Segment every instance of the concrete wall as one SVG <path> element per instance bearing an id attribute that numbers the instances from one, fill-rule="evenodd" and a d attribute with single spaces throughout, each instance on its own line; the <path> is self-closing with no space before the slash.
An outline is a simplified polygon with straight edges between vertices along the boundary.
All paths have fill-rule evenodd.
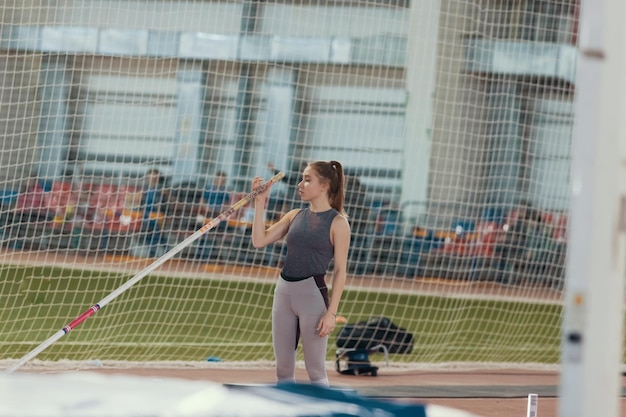
<path id="1" fill-rule="evenodd" d="M 482 183 L 482 154 L 485 144 L 485 97 L 480 80 L 473 75 L 463 73 L 462 69 L 464 62 L 463 38 L 475 32 L 476 8 L 470 4 L 453 0 L 442 0 L 440 23 L 437 78 L 434 103 L 433 134 L 430 164 L 429 207 L 428 224 L 448 223 L 449 219 L 463 216 L 474 209 L 478 209 L 479 195 Z"/>
<path id="2" fill-rule="evenodd" d="M 242 2 L 184 1 L 92 0 L 61 0 L 53 2 L 29 0 L 9 0 L 3 20 L 14 24 L 27 25 L 67 26 L 134 29 L 138 30 L 149 29 L 164 31 L 181 31 L 200 32 L 225 35 L 234 35 L 240 32 L 242 9 Z M 328 7 L 300 4 L 279 4 L 262 2 L 262 27 L 256 30 L 261 34 L 307 37 L 325 36 L 332 34 L 339 36 L 371 36 L 374 30 L 379 33 L 392 34 L 406 34 L 407 26 L 407 9 L 399 8 L 356 6 L 346 6 Z"/>
<path id="3" fill-rule="evenodd" d="M 39 102 L 38 98 L 39 70 L 42 58 L 38 55 L 12 56 L 8 54 L 0 54 L 0 89 L 1 93 L 0 108 L 0 188 L 18 188 L 24 178 L 28 176 L 33 168 L 36 156 L 36 148 L 39 125 Z"/>
<path id="4" fill-rule="evenodd" d="M 419 221 L 446 226 L 451 219 L 479 214 L 486 199 L 484 183 L 487 170 L 485 152 L 488 147 L 490 103 L 487 88 L 489 77 L 466 72 L 464 42 L 469 37 L 485 38 L 516 37 L 524 28 L 524 9 L 499 0 L 479 1 L 440 0 L 436 46 L 435 84 L 427 92 L 419 82 L 416 89 L 422 96 L 411 114 L 421 114 L 432 106 L 432 121 L 418 125 L 416 139 L 428 144 L 419 150 L 425 152 L 428 166 L 424 171 L 411 167 L 410 178 L 423 177 L 427 186 L 419 186 L 419 192 L 403 194 L 403 201 L 427 200 L 428 207 Z M 242 3 L 202 1 L 170 1 L 148 2 L 140 1 L 70 0 L 53 2 L 29 0 L 7 0 L 0 19 L 3 25 L 112 28 L 236 35 L 240 32 Z M 347 6 L 323 7 L 300 4 L 263 4 L 258 34 L 300 38 L 338 36 L 353 37 L 364 43 L 366 53 L 383 55 L 388 44 L 366 41 L 371 38 L 398 40 L 406 36 L 412 30 L 409 8 Z M 41 54 L 26 51 L 5 53 L 0 58 L 3 96 L 0 105 L 0 127 L 4 132 L 2 157 L 11 159 L 0 166 L 0 181 L 14 182 L 31 168 L 28 163 L 15 170 L 15 160 L 33 161 L 39 119 L 38 89 Z M 413 58 L 418 64 L 407 70 L 399 64 L 342 65 L 295 63 L 303 104 L 309 98 L 305 95 L 317 85 L 358 86 L 365 88 L 387 88 L 408 89 L 408 77 L 420 78 L 419 69 L 430 64 L 418 61 L 430 58 L 421 45 L 409 42 L 409 47 L 417 47 Z M 80 77 L 83 72 L 103 70 L 122 73 L 175 77 L 180 59 L 167 59 L 99 57 L 73 55 L 72 76 L 78 89 L 77 99 L 69 105 L 80 105 Z M 225 65 L 216 76 L 233 81 L 238 78 L 238 64 L 208 62 L 208 72 L 216 65 Z M 408 155 L 404 164 L 409 165 L 416 159 Z M 406 149 L 415 150 L 409 146 L 412 137 L 407 136 Z M 264 69 L 254 76 L 262 81 Z M 201 169 L 211 170 L 206 164 Z"/>

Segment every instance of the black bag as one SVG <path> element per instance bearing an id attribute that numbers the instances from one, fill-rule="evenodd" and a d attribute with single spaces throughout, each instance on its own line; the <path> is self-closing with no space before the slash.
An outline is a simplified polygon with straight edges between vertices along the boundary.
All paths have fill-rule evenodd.
<path id="1" fill-rule="evenodd" d="M 403 328 L 399 327 L 394 324 L 386 317 L 373 317 L 366 321 L 361 321 L 354 324 L 345 324 L 337 336 L 336 344 L 338 348 L 362 350 L 367 350 L 381 344 L 385 346 L 389 353 L 393 353 L 406 354 L 411 353 L 413 346 L 413 335 Z"/>

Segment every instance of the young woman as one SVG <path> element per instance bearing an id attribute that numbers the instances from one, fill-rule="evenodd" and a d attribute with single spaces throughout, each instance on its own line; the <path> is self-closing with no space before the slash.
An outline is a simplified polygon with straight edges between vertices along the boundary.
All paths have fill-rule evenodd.
<path id="1" fill-rule="evenodd" d="M 302 179 L 298 184 L 298 192 L 302 200 L 308 203 L 308 208 L 294 209 L 285 214 L 278 222 L 266 229 L 264 221 L 265 204 L 269 196 L 269 188 L 256 197 L 252 234 L 253 247 L 262 248 L 286 236 L 287 256 L 275 289 L 272 313 L 272 331 L 278 383 L 295 382 L 295 367 L 298 338 L 302 339 L 305 365 L 310 381 L 314 384 L 325 386 L 329 384 L 325 365 L 328 335 L 334 330 L 341 296 L 345 285 L 348 250 L 350 243 L 350 227 L 344 212 L 344 175 L 342 165 L 336 161 L 317 161 L 307 165 L 302 174 Z M 332 260 L 333 266 L 333 281 L 330 301 L 325 281 L 325 274 Z M 253 188 L 260 186 L 263 181 L 260 177 L 254 177 Z"/>

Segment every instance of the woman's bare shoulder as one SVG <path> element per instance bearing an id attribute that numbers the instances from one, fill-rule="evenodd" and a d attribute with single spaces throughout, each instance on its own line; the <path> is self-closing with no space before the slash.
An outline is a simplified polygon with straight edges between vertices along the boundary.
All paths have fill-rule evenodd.
<path id="1" fill-rule="evenodd" d="M 337 225 L 337 227 L 345 228 L 350 229 L 350 225 L 348 220 L 346 216 L 340 213 L 334 217 L 332 224 L 333 226 Z"/>
<path id="2" fill-rule="evenodd" d="M 291 222 L 293 219 L 301 210 L 300 208 L 296 208 L 289 211 L 283 216 L 281 220 L 284 219 L 287 221 Z"/>

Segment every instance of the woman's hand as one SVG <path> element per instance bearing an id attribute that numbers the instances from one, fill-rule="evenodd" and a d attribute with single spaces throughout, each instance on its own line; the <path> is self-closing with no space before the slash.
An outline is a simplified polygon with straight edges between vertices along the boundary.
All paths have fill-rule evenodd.
<path id="1" fill-rule="evenodd" d="M 260 204 L 262 208 L 263 207 L 269 198 L 270 191 L 271 187 L 271 184 L 269 184 L 264 191 L 258 194 L 255 198 L 255 204 Z M 258 176 L 256 176 L 253 180 L 252 186 L 253 190 L 263 185 L 263 183 L 264 183 L 262 178 Z"/>
<path id="2" fill-rule="evenodd" d="M 317 329 L 320 337 L 324 337 L 327 336 L 334 331 L 336 321 L 336 317 L 331 311 L 327 310 L 323 317 L 320 320 L 318 324 Z"/>

